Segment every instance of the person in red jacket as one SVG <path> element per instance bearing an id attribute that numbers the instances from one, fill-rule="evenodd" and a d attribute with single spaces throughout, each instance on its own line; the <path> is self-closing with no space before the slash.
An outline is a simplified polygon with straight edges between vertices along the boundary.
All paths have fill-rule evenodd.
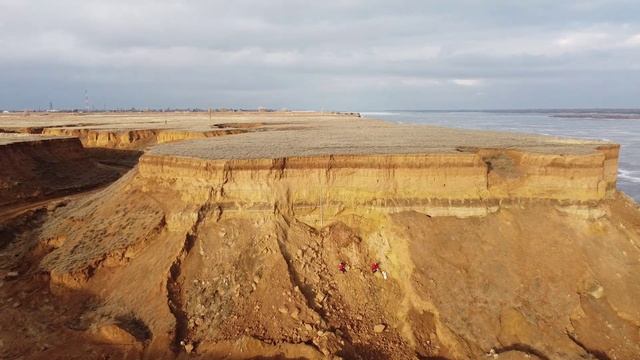
<path id="1" fill-rule="evenodd" d="M 371 269 L 372 273 L 376 273 L 377 272 L 380 270 L 380 266 L 378 262 L 374 262 L 372 263 L 371 264 Z"/>

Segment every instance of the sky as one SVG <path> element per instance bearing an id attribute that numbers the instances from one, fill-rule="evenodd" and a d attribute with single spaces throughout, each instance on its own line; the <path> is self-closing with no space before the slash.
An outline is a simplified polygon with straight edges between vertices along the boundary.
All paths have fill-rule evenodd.
<path id="1" fill-rule="evenodd" d="M 50 101 L 55 108 L 84 108 L 86 89 L 91 108 L 146 108 L 187 107 L 275 108 L 359 111 L 393 109 L 510 109 L 537 108 L 640 108 L 640 1 L 484 0 L 334 0 L 245 0 L 223 1 L 182 0 L 153 1 L 149 0 L 0 0 L 0 109 L 48 109 Z"/>

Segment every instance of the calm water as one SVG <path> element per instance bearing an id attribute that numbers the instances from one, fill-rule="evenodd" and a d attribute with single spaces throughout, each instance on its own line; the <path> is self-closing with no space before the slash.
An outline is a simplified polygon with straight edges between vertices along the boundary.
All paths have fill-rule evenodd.
<path id="1" fill-rule="evenodd" d="M 621 152 L 618 177 L 618 188 L 640 202 L 640 111 L 635 112 L 613 113 L 609 112 L 593 114 L 581 113 L 571 113 L 572 118 L 556 117 L 560 113 L 533 112 L 465 112 L 396 111 L 387 112 L 362 112 L 362 116 L 388 120 L 403 123 L 416 123 L 458 128 L 520 132 L 579 138 L 607 140 L 621 144 Z"/>

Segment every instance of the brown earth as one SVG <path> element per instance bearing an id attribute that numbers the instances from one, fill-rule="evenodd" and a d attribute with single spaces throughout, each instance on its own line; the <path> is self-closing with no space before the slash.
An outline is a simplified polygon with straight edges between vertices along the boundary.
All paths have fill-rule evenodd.
<path id="1" fill-rule="evenodd" d="M 134 169 L 106 188 L 20 207 L 1 216 L 0 255 L 0 357 L 11 359 L 162 359 L 329 358 L 364 359 L 636 359 L 640 353 L 640 214 L 636 203 L 615 190 L 618 147 L 612 144 L 509 134 L 470 132 L 428 127 L 398 126 L 341 115 L 309 114 L 216 114 L 215 124 L 258 124 L 244 127 L 245 133 L 152 146 Z M 112 160 L 121 165 L 136 159 L 107 149 L 84 150 L 85 157 L 98 166 Z M 139 115 L 137 122 L 171 123 L 182 114 Z M 200 114 L 181 126 L 196 128 L 208 124 L 208 114 Z M 103 114 L 90 121 L 104 123 L 120 121 Z M 371 273 L 371 262 L 379 262 L 381 271 Z M 342 261 L 349 267 L 344 274 L 337 267 Z M 106 145 L 122 148 L 117 141 Z"/>

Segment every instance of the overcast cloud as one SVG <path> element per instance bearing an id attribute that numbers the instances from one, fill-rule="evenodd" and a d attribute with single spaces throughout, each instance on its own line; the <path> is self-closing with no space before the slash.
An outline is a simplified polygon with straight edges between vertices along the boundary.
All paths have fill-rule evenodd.
<path id="1" fill-rule="evenodd" d="M 581 1 L 495 1 L 359 0 L 311 1 L 260 0 L 211 1 L 189 0 L 158 1 L 144 0 L 0 0 L 0 108 L 47 108 L 50 101 L 58 108 L 83 108 L 85 88 L 94 108 L 161 107 L 256 107 L 348 110 L 579 107 L 640 107 L 640 1 L 585 0 Z"/>

